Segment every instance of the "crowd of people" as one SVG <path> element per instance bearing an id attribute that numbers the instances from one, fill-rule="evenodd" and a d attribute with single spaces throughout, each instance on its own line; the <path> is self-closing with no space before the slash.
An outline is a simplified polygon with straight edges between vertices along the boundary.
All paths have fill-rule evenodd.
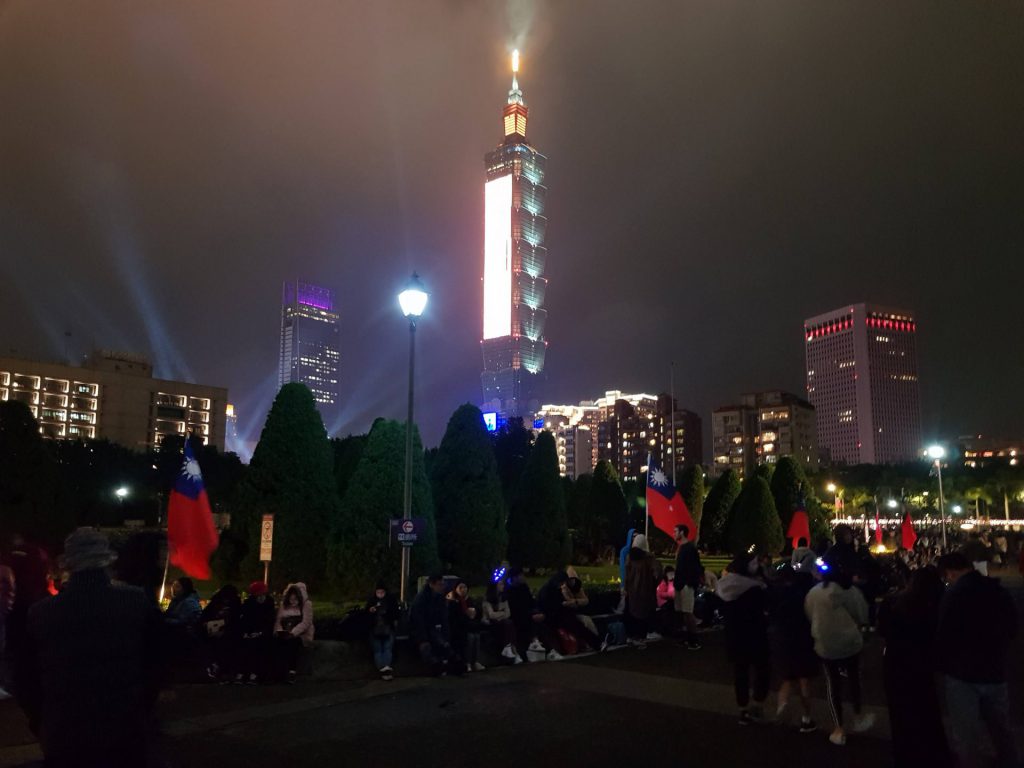
<path id="1" fill-rule="evenodd" d="M 396 643 L 406 628 L 415 654 L 435 676 L 484 672 L 487 644 L 501 663 L 513 665 L 627 645 L 642 651 L 651 642 L 673 637 L 686 651 L 701 651 L 702 631 L 723 624 L 724 644 L 732 670 L 739 726 L 752 726 L 763 720 L 773 677 L 778 683 L 775 718 L 807 734 L 818 730 L 812 709 L 814 679 L 822 676 L 832 724 L 828 739 L 837 746 L 874 726 L 874 716 L 862 706 L 860 657 L 868 635 L 876 629 L 885 644 L 882 672 L 897 766 L 975 766 L 984 740 L 993 744 L 999 765 L 1017 764 L 1008 704 L 1007 657 L 1018 628 L 1016 607 L 989 568 L 1005 568 L 1024 548 L 1014 535 L 971 533 L 936 551 L 935 539 L 926 532 L 912 550 L 877 559 L 855 530 L 837 525 L 834 542 L 812 548 L 803 539 L 781 563 L 755 550 L 735 557 L 719 576 L 705 567 L 688 527 L 675 528 L 676 561 L 664 567 L 651 553 L 646 536 L 630 531 L 620 557 L 621 589 L 617 607 L 597 615 L 580 577 L 571 566 L 553 573 L 534 594 L 521 568 L 499 568 L 479 600 L 462 580 L 430 575 L 408 608 L 408 625 L 397 597 L 380 582 L 365 604 L 367 639 L 379 677 L 393 680 Z M 244 593 L 227 584 L 202 603 L 190 578 L 173 581 L 168 606 L 161 612 L 151 575 L 132 585 L 124 573 L 151 573 L 151 569 L 125 569 L 110 578 L 116 556 L 102 532 L 81 528 L 67 538 L 61 562 L 64 575 L 53 584 L 45 552 L 16 537 L 0 565 L 0 698 L 14 692 L 52 765 L 137 765 L 146 749 L 156 695 L 170 665 L 193 666 L 218 683 L 296 682 L 304 652 L 314 641 L 313 605 L 305 583 L 288 584 L 276 602 L 264 581 L 252 582 Z"/>

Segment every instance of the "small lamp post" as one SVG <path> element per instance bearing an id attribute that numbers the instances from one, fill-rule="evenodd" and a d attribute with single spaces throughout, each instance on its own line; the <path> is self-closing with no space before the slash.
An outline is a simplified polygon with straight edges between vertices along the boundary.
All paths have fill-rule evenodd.
<path id="1" fill-rule="evenodd" d="M 403 519 L 408 521 L 412 516 L 412 458 L 413 436 L 415 343 L 416 322 L 426 308 L 429 296 L 415 271 L 405 289 L 399 294 L 398 299 L 403 314 L 409 321 L 410 341 L 409 354 L 408 408 L 406 430 Z M 400 601 L 404 604 L 406 600 L 407 582 L 409 577 L 410 557 L 409 547 L 403 545 L 401 555 Z"/>
<path id="2" fill-rule="evenodd" d="M 928 447 L 927 454 L 933 461 L 937 472 L 939 491 L 939 509 L 943 548 L 945 550 L 947 544 L 946 525 L 944 510 L 944 501 L 941 466 L 941 461 L 945 454 L 945 450 L 942 445 L 935 444 Z"/>

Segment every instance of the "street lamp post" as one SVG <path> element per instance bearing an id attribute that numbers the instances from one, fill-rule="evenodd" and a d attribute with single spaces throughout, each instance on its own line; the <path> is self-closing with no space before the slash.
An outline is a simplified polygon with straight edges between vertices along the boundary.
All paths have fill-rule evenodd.
<path id="1" fill-rule="evenodd" d="M 838 503 L 839 493 L 839 489 L 835 483 L 831 482 L 826 485 L 826 490 L 834 495 L 834 518 L 838 521 L 839 513 L 839 507 Z"/>
<path id="2" fill-rule="evenodd" d="M 942 445 L 931 445 L 927 450 L 928 456 L 933 459 L 937 472 L 939 491 L 939 510 L 941 527 L 943 550 L 945 550 L 947 544 L 946 523 L 944 513 L 944 501 L 941 466 L 941 460 L 945 455 L 945 451 Z"/>
<path id="3" fill-rule="evenodd" d="M 408 404 L 406 432 L 403 519 L 408 521 L 412 516 L 412 462 L 413 440 L 414 388 L 415 342 L 416 321 L 424 311 L 429 297 L 417 274 L 413 273 L 408 285 L 399 295 L 398 299 L 403 314 L 409 321 L 410 340 L 409 355 Z M 401 554 L 400 603 L 405 603 L 410 566 L 410 548 L 403 544 Z"/>

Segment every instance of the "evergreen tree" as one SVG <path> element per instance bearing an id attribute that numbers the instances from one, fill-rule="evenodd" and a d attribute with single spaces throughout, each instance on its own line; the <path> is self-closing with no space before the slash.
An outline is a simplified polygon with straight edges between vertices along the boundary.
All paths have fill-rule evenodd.
<path id="1" fill-rule="evenodd" d="M 574 480 L 568 477 L 562 478 L 562 485 L 566 506 L 567 525 L 569 529 L 572 546 L 572 552 L 577 560 L 591 551 L 590 544 L 586 541 L 584 528 L 590 501 L 590 494 L 593 483 L 593 476 L 589 474 L 582 474 Z"/>
<path id="2" fill-rule="evenodd" d="M 406 425 L 402 422 L 378 418 L 371 429 L 362 455 L 341 502 L 341 513 L 330 537 L 329 554 L 329 570 L 334 581 L 348 596 L 364 595 L 382 578 L 396 591 L 400 577 L 401 547 L 394 541 L 389 547 L 390 519 L 403 517 Z M 424 454 L 418 432 L 414 427 L 413 436 L 412 493 L 412 517 L 425 520 L 425 530 L 411 549 L 410 580 L 407 597 L 414 593 L 416 578 L 438 569 L 437 538 L 430 485 L 424 470 Z"/>
<path id="3" fill-rule="evenodd" d="M 344 497 L 351 479 L 361 458 L 367 442 L 367 435 L 349 435 L 348 437 L 331 439 L 331 443 L 334 459 L 334 472 L 339 500 Z"/>
<path id="4" fill-rule="evenodd" d="M 700 525 L 700 542 L 703 547 L 712 551 L 722 551 L 726 549 L 725 532 L 730 510 L 741 491 L 741 486 L 737 473 L 730 468 L 721 475 L 712 486 L 704 502 Z"/>
<path id="5" fill-rule="evenodd" d="M 595 467 L 583 527 L 587 554 L 593 559 L 598 559 L 608 546 L 615 547 L 625 536 L 626 532 L 630 526 L 626 500 L 618 475 L 613 465 L 605 460 L 600 460 Z"/>
<path id="6" fill-rule="evenodd" d="M 565 566 L 570 555 L 565 506 L 560 480 L 555 442 L 550 432 L 542 431 L 533 447 L 513 494 L 508 516 L 508 558 L 513 565 L 535 568 L 553 568 Z"/>
<path id="7" fill-rule="evenodd" d="M 798 504 L 805 497 L 806 478 L 798 462 L 789 456 L 783 456 L 777 463 L 770 482 L 771 491 L 781 523 L 783 531 L 787 530 L 793 514 Z"/>
<path id="8" fill-rule="evenodd" d="M 530 455 L 534 440 L 532 430 L 526 428 L 521 418 L 511 418 L 506 424 L 494 437 L 494 451 L 506 506 L 509 507 Z"/>
<path id="9" fill-rule="evenodd" d="M 27 405 L 19 401 L 0 401 L 0 529 L 6 534 L 21 533 L 29 540 L 51 548 L 58 544 L 74 524 L 65 514 L 57 515 L 54 492 L 57 475 L 57 466 L 50 449 L 40 434 L 39 426 Z"/>
<path id="10" fill-rule="evenodd" d="M 726 528 L 726 541 L 731 552 L 736 555 L 748 552 L 752 546 L 755 552 L 773 554 L 780 552 L 784 545 L 783 531 L 768 482 L 760 474 L 754 473 L 744 483 L 741 491 L 731 509 Z"/>
<path id="11" fill-rule="evenodd" d="M 319 581 L 325 574 L 327 533 L 338 517 L 339 503 L 334 472 L 334 458 L 329 440 L 311 392 L 303 383 L 288 383 L 281 388 L 271 408 L 244 480 L 239 488 L 236 507 L 232 516 L 232 543 L 243 556 L 242 575 L 257 575 L 260 571 L 258 560 L 260 521 L 263 514 L 274 513 L 273 561 L 271 571 L 275 584 L 281 585 L 292 580 Z M 230 570 L 231 564 L 221 564 Z"/>
<path id="12" fill-rule="evenodd" d="M 478 581 L 484 579 L 504 557 L 506 538 L 504 502 L 491 440 L 483 421 L 481 410 L 470 403 L 457 408 L 449 420 L 445 434 L 432 460 L 431 480 L 436 518 L 440 557 L 445 567 L 465 578 Z"/>
<path id="13" fill-rule="evenodd" d="M 683 471 L 679 478 L 679 490 L 690 513 L 695 525 L 700 529 L 703 510 L 705 490 L 704 483 L 704 471 L 700 465 L 689 465 Z M 697 535 L 697 531 L 690 532 L 691 539 Z"/>

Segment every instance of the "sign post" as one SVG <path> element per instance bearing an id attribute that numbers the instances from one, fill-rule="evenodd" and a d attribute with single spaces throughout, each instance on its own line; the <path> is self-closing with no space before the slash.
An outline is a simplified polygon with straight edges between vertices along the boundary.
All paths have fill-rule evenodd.
<path id="1" fill-rule="evenodd" d="M 272 546 L 273 538 L 274 518 L 273 514 L 264 514 L 262 518 L 260 544 L 260 559 L 264 566 L 264 582 L 269 586 L 269 565 L 272 559 Z"/>
<path id="2" fill-rule="evenodd" d="M 395 540 L 403 547 L 411 547 L 417 542 L 418 538 L 425 531 L 425 522 L 423 518 L 399 518 L 390 520 L 390 529 Z"/>

